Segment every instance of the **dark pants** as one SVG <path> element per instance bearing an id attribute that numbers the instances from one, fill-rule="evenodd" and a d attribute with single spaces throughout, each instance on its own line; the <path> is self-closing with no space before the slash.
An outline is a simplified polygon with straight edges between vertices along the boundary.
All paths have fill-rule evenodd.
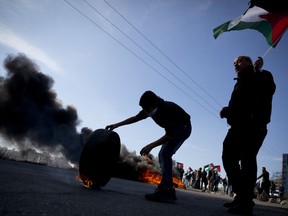
<path id="1" fill-rule="evenodd" d="M 188 124 L 187 125 L 178 127 L 175 131 L 171 140 L 167 143 L 163 144 L 158 155 L 159 157 L 159 161 L 161 169 L 162 176 L 161 185 L 165 186 L 166 188 L 171 189 L 173 188 L 172 169 L 172 157 L 175 153 L 189 136 L 190 136 L 191 132 L 191 126 L 192 125 Z"/>
<path id="2" fill-rule="evenodd" d="M 264 190 L 269 197 L 271 183 L 268 179 L 268 181 L 264 181 L 261 183 L 261 187 L 259 193 L 261 194 Z"/>
<path id="3" fill-rule="evenodd" d="M 239 201 L 244 204 L 250 204 L 254 196 L 254 190 L 256 182 L 257 176 L 257 155 L 260 148 L 266 136 L 267 132 L 266 127 L 248 127 L 240 128 L 231 127 L 228 132 L 223 143 L 223 147 L 222 158 L 224 168 L 227 174 L 229 180 L 236 195 L 235 199 Z"/>

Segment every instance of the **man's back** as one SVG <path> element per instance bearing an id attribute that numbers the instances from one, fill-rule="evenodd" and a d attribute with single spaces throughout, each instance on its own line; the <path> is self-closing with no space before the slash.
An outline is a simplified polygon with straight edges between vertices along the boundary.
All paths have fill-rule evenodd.
<path id="1" fill-rule="evenodd" d="M 254 116 L 255 122 L 256 124 L 265 125 L 269 123 L 270 121 L 272 109 L 272 101 L 276 88 L 272 74 L 269 71 L 265 70 L 260 70 L 262 71 L 258 71 L 255 73 L 256 77 L 256 83 L 257 87 L 256 90 L 255 111 Z"/>

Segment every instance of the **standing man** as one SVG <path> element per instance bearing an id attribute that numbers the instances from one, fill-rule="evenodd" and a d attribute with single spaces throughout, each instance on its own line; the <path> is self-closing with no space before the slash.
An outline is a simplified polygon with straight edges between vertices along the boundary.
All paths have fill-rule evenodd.
<path id="1" fill-rule="evenodd" d="M 234 67 L 237 74 L 236 82 L 228 106 L 223 108 L 220 112 L 220 118 L 226 118 L 229 125 L 231 126 L 223 142 L 223 148 L 222 157 L 223 165 L 233 189 L 236 195 L 232 203 L 224 203 L 224 207 L 228 208 L 230 213 L 245 215 L 252 215 L 254 204 L 253 199 L 254 195 L 254 191 L 257 175 L 257 154 L 267 134 L 267 125 L 270 121 L 271 111 L 272 97 L 275 91 L 275 84 L 272 75 L 270 80 L 262 77 L 261 67 L 255 68 L 250 57 L 246 56 L 239 56 L 234 61 Z M 273 86 L 268 88 L 266 85 Z M 266 84 L 263 80 L 267 81 Z"/>
<path id="2" fill-rule="evenodd" d="M 161 169 L 162 177 L 161 183 L 158 186 L 154 193 L 144 195 L 147 200 L 162 202 L 172 202 L 177 200 L 174 187 L 173 188 L 172 169 L 172 157 L 191 133 L 191 128 L 190 115 L 185 112 L 182 108 L 173 102 L 165 101 L 161 98 L 151 91 L 147 91 L 141 96 L 139 104 L 143 109 L 138 114 L 120 122 L 107 126 L 106 129 L 112 130 L 121 126 L 131 124 L 150 117 L 161 127 L 165 129 L 165 134 L 157 140 L 143 147 L 139 154 L 144 155 L 148 155 L 152 149 L 158 146 L 162 146 L 159 153 L 159 160 Z"/>
<path id="3" fill-rule="evenodd" d="M 270 121 L 271 114 L 272 110 L 272 99 L 276 89 L 276 85 L 275 85 L 272 73 L 266 70 L 263 70 L 262 68 L 264 64 L 263 59 L 262 57 L 258 57 L 254 64 L 254 69 L 256 74 L 257 80 L 257 84 L 258 88 L 255 90 L 258 90 L 257 97 L 255 102 L 257 111 L 255 114 L 256 119 L 255 121 L 263 125 L 267 125 Z"/>
<path id="4" fill-rule="evenodd" d="M 203 170 L 203 171 L 201 175 L 201 185 L 200 189 L 204 190 L 205 192 L 207 189 L 208 181 L 207 177 L 207 173 L 204 167 Z M 203 189 L 203 185 L 204 183 L 204 187 Z"/>
<path id="5" fill-rule="evenodd" d="M 270 175 L 268 171 L 267 171 L 265 167 L 262 167 L 262 173 L 257 179 L 257 180 L 261 178 L 262 178 L 262 181 L 260 189 L 260 195 L 264 190 L 268 197 L 269 197 L 271 183 L 270 181 L 270 177 L 269 177 Z"/>

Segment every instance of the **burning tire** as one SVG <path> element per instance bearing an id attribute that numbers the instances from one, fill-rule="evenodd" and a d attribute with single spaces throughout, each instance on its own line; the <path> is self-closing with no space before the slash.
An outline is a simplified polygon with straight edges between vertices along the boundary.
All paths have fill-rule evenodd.
<path id="1" fill-rule="evenodd" d="M 115 132 L 110 130 L 102 129 L 98 129 L 93 132 L 89 137 L 81 153 L 79 164 L 79 173 L 80 179 L 83 183 L 85 187 L 99 187 L 104 186 L 108 183 L 111 178 L 118 161 L 120 153 L 120 139 L 119 135 Z"/>

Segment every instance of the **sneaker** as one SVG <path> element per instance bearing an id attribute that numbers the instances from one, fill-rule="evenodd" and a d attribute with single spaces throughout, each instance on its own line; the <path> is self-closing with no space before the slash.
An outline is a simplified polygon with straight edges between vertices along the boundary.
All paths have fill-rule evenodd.
<path id="1" fill-rule="evenodd" d="M 150 201 L 161 202 L 171 203 L 176 201 L 177 199 L 175 191 L 175 189 L 167 189 L 160 186 L 158 186 L 154 193 L 150 194 L 146 194 L 145 197 L 146 199 Z"/>

